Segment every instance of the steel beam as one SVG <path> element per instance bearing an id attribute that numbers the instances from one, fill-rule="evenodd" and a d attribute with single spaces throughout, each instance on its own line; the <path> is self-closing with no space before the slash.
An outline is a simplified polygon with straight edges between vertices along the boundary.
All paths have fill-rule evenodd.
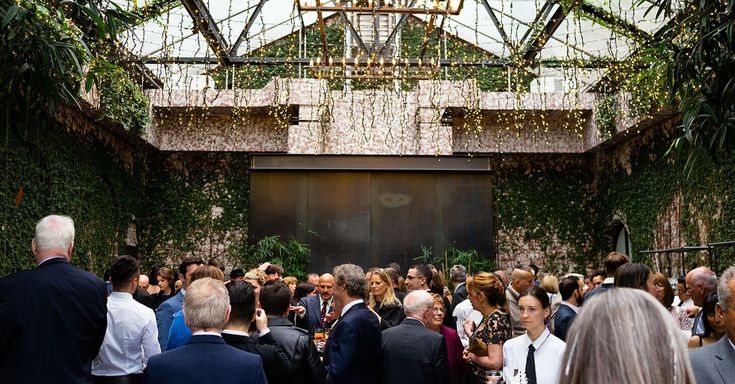
<path id="1" fill-rule="evenodd" d="M 229 51 L 229 56 L 235 56 L 239 47 L 246 38 L 249 31 L 255 21 L 263 6 L 267 0 L 260 0 L 254 11 L 251 15 L 239 36 Z"/>
<path id="2" fill-rule="evenodd" d="M 398 32 L 402 27 L 407 20 L 410 14 L 406 13 L 407 14 L 402 14 L 401 18 L 389 36 L 386 42 L 381 49 L 378 54 L 378 56 L 383 56 L 384 54 L 393 42 Z M 418 0 L 412 0 L 408 8 L 413 8 Z"/>
<path id="3" fill-rule="evenodd" d="M 593 5 L 583 0 L 579 4 L 579 11 L 591 20 L 604 23 L 610 26 L 612 30 L 620 33 L 636 40 L 643 42 L 647 42 L 653 39 L 653 35 L 643 31 L 634 24 L 627 21 L 609 12 L 602 8 Z"/>
<path id="4" fill-rule="evenodd" d="M 348 28 L 353 37 L 358 44 L 358 46 L 367 56 L 370 52 L 359 35 L 354 26 L 344 12 L 339 12 L 338 14 L 342 20 Z"/>
<path id="5" fill-rule="evenodd" d="M 200 33 L 204 36 L 206 41 L 217 57 L 220 64 L 227 65 L 230 63 L 229 51 L 227 43 L 210 13 L 206 5 L 200 0 L 181 0 L 182 4 L 192 18 L 195 26 Z"/>
<path id="6" fill-rule="evenodd" d="M 501 36 L 504 43 L 509 49 L 512 55 L 516 50 L 514 45 L 512 41 L 506 33 L 503 27 L 492 8 L 490 6 L 487 0 L 481 0 L 481 1 L 493 23 Z"/>
<path id="7" fill-rule="evenodd" d="M 553 35 L 566 17 L 568 12 L 563 5 L 559 5 L 557 9 L 541 31 L 538 32 L 528 44 L 523 52 L 521 57 L 525 63 L 529 64 L 533 62 L 538 54 L 552 35 Z"/>

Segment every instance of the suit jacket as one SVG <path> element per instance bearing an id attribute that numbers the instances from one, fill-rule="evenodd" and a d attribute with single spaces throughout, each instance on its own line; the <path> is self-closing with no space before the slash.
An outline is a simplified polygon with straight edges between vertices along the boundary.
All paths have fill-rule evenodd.
<path id="1" fill-rule="evenodd" d="M 372 384 L 380 382 L 380 358 L 381 334 L 379 321 L 363 302 L 350 307 L 341 317 L 332 330 L 325 346 L 324 357 L 324 364 L 328 374 L 327 383 Z"/>
<path id="2" fill-rule="evenodd" d="M 91 382 L 91 362 L 97 355 L 104 339 L 106 329 L 107 293 L 103 280 L 70 264 L 64 258 L 48 259 L 35 269 L 16 273 L 0 280 L 0 381 L 7 383 L 70 383 Z"/>
<path id="3" fill-rule="evenodd" d="M 689 355 L 690 361 L 696 380 L 698 384 L 727 384 L 735 382 L 735 351 L 729 342 L 729 338 L 726 334 L 718 342 L 699 348 L 689 350 Z"/>
<path id="4" fill-rule="evenodd" d="M 441 334 L 426 328 L 419 320 L 408 317 L 401 324 L 383 331 L 381 348 L 382 360 L 382 384 L 398 384 L 413 383 L 420 384 L 451 383 L 450 372 L 448 367 L 447 350 L 445 339 Z"/>
<path id="5" fill-rule="evenodd" d="M 454 308 L 458 304 L 466 299 L 468 294 L 467 292 L 466 283 L 463 282 L 458 285 L 453 294 L 451 312 L 453 312 Z M 447 312 L 449 312 L 449 308 L 447 308 Z"/>
<path id="6" fill-rule="evenodd" d="M 144 373 L 143 384 L 178 383 L 193 383 L 266 384 L 266 380 L 261 359 L 258 355 L 240 350 L 226 344 L 222 337 L 211 335 L 193 335 L 188 345 L 151 357 Z"/>
<path id="7" fill-rule="evenodd" d="M 284 350 L 294 367 L 294 374 L 290 382 L 292 384 L 320 384 L 324 382 L 327 374 L 325 369 L 321 361 L 315 345 L 312 339 L 306 330 L 296 327 L 286 319 L 281 317 L 274 317 L 268 316 L 268 324 L 271 331 L 270 334 L 273 338 Z"/>
<path id="8" fill-rule="evenodd" d="M 306 307 L 306 312 L 303 318 L 296 318 L 297 322 L 295 323 L 300 327 L 306 329 L 310 335 L 313 335 L 316 328 L 320 327 L 321 315 L 320 297 L 318 294 L 313 296 L 308 296 L 303 298 L 299 301 L 299 305 Z M 327 313 L 333 312 L 333 307 L 328 305 L 327 309 Z M 326 323 L 326 326 L 331 326 L 334 322 Z"/>
<path id="9" fill-rule="evenodd" d="M 138 287 L 133 295 L 133 299 L 149 308 L 154 309 L 155 305 L 152 297 L 148 292 L 139 287 Z"/>
<path id="10" fill-rule="evenodd" d="M 289 358 L 277 342 L 273 338 L 269 332 L 258 339 L 257 343 L 252 337 L 246 336 L 223 333 L 222 337 L 227 344 L 241 350 L 259 355 L 261 357 L 266 377 L 269 384 L 290 383 L 293 373 L 293 366 Z"/>
<path id="11" fill-rule="evenodd" d="M 169 332 L 173 319 L 173 315 L 183 308 L 184 290 L 182 289 L 175 295 L 161 304 L 157 309 L 156 316 L 158 331 L 158 340 L 162 350 L 162 352 L 167 350 L 166 346 L 168 342 Z"/>
<path id="12" fill-rule="evenodd" d="M 572 308 L 566 305 L 561 304 L 558 309 L 554 315 L 554 335 L 560 339 L 566 342 L 566 336 L 573 319 L 577 314 Z"/>

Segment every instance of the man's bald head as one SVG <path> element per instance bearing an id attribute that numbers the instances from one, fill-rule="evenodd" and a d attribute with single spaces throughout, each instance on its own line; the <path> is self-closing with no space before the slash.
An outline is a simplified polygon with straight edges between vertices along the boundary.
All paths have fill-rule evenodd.
<path id="1" fill-rule="evenodd" d="M 531 287 L 534 278 L 533 272 L 530 267 L 524 266 L 518 266 L 512 271 L 511 276 L 511 285 L 516 292 L 522 294 Z"/>
<path id="2" fill-rule="evenodd" d="M 330 300 L 333 294 L 333 289 L 335 282 L 334 276 L 329 273 L 325 273 L 319 277 L 318 291 L 323 300 Z"/>
<path id="3" fill-rule="evenodd" d="M 145 275 L 142 274 L 139 276 L 138 285 L 141 289 L 147 290 L 147 289 L 149 286 L 149 278 Z"/>
<path id="4" fill-rule="evenodd" d="M 694 304 L 701 307 L 707 294 L 714 291 L 717 285 L 717 280 L 716 275 L 712 270 L 707 267 L 698 267 L 689 272 L 686 276 L 687 293 L 691 296 Z"/>

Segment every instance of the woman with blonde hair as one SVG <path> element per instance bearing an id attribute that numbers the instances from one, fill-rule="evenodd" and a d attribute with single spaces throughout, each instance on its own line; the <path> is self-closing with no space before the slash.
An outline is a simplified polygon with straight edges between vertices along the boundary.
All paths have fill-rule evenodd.
<path id="1" fill-rule="evenodd" d="M 471 370 L 470 383 L 485 383 L 486 370 L 501 371 L 503 364 L 503 344 L 513 336 L 508 315 L 501 310 L 505 305 L 505 287 L 497 275 L 481 271 L 466 283 L 469 300 L 473 308 L 482 314 L 483 318 L 482 322 L 477 326 L 470 320 L 465 321 L 464 330 L 470 339 L 469 347 L 463 351 L 463 357 L 470 366 Z"/>
<path id="2" fill-rule="evenodd" d="M 584 308 L 575 319 L 567 337 L 567 348 L 564 354 L 561 370 L 561 384 L 614 383 L 659 384 L 694 384 L 695 380 L 684 343 L 676 326 L 670 319 L 670 315 L 655 298 L 639 289 L 615 288 L 599 294 L 585 304 Z"/>
<path id="3" fill-rule="evenodd" d="M 369 281 L 370 291 L 368 302 L 368 307 L 377 314 L 381 325 L 381 331 L 399 324 L 406 318 L 400 301 L 396 298 L 389 275 L 382 269 L 373 270 Z"/>

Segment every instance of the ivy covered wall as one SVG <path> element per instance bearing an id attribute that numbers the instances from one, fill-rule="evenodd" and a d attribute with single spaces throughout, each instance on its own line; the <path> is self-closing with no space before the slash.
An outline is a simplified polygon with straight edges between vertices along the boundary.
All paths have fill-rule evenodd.
<path id="1" fill-rule="evenodd" d="M 72 261 L 77 265 L 100 275 L 109 266 L 112 255 L 125 252 L 128 225 L 143 214 L 145 207 L 139 203 L 144 200 L 145 194 L 141 172 L 145 149 L 139 149 L 133 161 L 129 156 L 131 148 L 121 144 L 116 151 L 95 136 L 95 125 L 87 120 L 69 117 L 65 124 L 76 125 L 76 130 L 49 119 L 33 119 L 33 124 L 25 124 L 24 119 L 19 118 L 5 126 L 1 156 L 4 171 L 0 172 L 0 194 L 2 222 L 0 252 L 0 275 L 32 267 L 34 263 L 31 247 L 36 222 L 44 216 L 51 214 L 64 214 L 72 217 L 76 224 L 75 253 Z"/>
<path id="2" fill-rule="evenodd" d="M 246 154 L 226 153 L 162 153 L 157 156 L 155 169 L 151 171 L 146 190 L 146 212 L 139 222 L 140 254 L 144 264 L 177 264 L 184 256 L 196 256 L 206 260 L 215 259 L 226 264 L 237 265 L 244 261 L 245 255 L 242 251 L 247 232 L 247 211 L 249 196 L 248 158 Z"/>

